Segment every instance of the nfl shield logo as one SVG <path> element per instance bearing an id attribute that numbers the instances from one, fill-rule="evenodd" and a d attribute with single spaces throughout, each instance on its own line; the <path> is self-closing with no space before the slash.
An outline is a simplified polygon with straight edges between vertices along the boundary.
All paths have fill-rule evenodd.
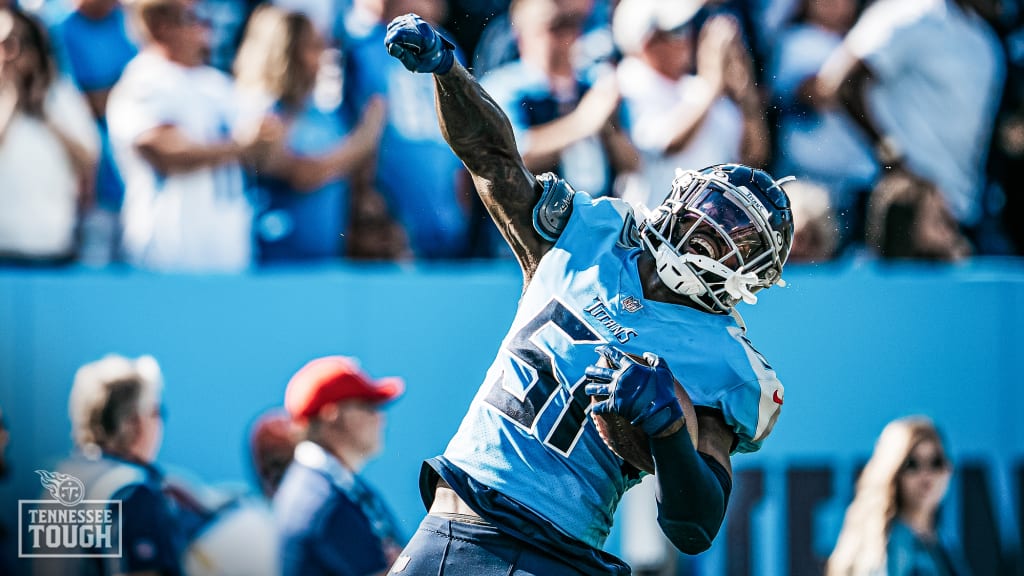
<path id="1" fill-rule="evenodd" d="M 632 296 L 628 296 L 622 300 L 621 305 L 626 312 L 633 313 L 639 310 L 643 307 L 639 300 Z"/>

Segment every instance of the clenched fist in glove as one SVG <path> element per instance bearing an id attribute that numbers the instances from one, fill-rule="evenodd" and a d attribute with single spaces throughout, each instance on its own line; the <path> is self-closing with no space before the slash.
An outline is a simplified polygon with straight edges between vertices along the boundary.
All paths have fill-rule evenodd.
<path id="1" fill-rule="evenodd" d="M 666 363 L 658 356 L 648 353 L 643 357 L 646 364 L 637 361 L 617 348 L 610 346 L 601 346 L 596 349 L 608 366 L 595 365 L 588 367 L 585 372 L 587 381 L 585 392 L 599 400 L 593 405 L 592 412 L 597 415 L 612 413 L 626 419 L 652 437 L 656 437 L 684 418 L 683 410 L 675 392 L 674 378 Z"/>
<path id="2" fill-rule="evenodd" d="M 405 67 L 412 72 L 444 74 L 450 70 L 454 62 L 454 45 L 416 14 L 407 14 L 396 18 L 388 25 L 385 41 L 385 45 L 390 55 L 400 60 Z"/>

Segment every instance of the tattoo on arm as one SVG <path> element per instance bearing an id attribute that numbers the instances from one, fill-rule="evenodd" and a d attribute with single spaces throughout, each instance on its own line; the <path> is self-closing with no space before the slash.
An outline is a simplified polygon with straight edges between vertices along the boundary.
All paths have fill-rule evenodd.
<path id="1" fill-rule="evenodd" d="M 472 176 L 480 198 L 518 259 L 523 269 L 525 281 L 529 282 L 542 256 L 553 245 L 537 234 L 533 227 L 533 210 L 540 196 L 540 187 L 532 173 L 527 170 L 518 151 L 511 126 L 506 116 L 494 101 L 461 65 L 456 64 L 447 74 L 434 75 L 437 101 L 437 110 L 442 133 L 454 152 L 463 162 Z"/>

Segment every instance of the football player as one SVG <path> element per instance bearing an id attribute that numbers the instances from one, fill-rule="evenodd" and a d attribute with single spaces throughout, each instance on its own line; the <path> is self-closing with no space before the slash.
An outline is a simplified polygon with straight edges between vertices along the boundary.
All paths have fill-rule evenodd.
<path id="1" fill-rule="evenodd" d="M 755 303 L 758 291 L 778 283 L 792 243 L 793 225 L 788 199 L 779 182 L 764 172 L 740 165 L 723 165 L 679 174 L 666 201 L 651 213 L 635 218 L 628 204 L 612 199 L 596 199 L 550 174 L 535 176 L 523 166 L 509 123 L 497 105 L 453 57 L 451 44 L 414 14 L 393 19 L 386 38 L 387 51 L 413 72 L 434 74 L 439 119 L 447 141 L 472 174 L 478 193 L 521 265 L 525 288 L 513 324 L 454 438 L 441 456 L 426 461 L 419 483 L 429 514 L 392 568 L 392 574 L 569 575 L 630 574 L 626 563 L 602 550 L 620 498 L 643 474 L 615 455 L 601 439 L 588 413 L 617 414 L 647 434 L 656 469 L 658 523 L 676 548 L 691 555 L 708 549 L 721 525 L 731 489 L 731 453 L 756 451 L 773 427 L 783 401 L 783 389 L 770 365 L 751 345 L 734 307 L 739 302 Z M 696 446 L 685 429 L 683 411 L 674 391 L 673 377 L 683 385 L 695 405 L 699 436 Z"/>

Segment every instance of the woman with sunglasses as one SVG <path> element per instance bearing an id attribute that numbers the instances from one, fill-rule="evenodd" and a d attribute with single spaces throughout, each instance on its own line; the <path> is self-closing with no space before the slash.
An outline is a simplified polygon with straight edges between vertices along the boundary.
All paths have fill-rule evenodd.
<path id="1" fill-rule="evenodd" d="M 932 420 L 922 416 L 911 416 L 891 421 L 881 433 L 874 450 L 857 483 L 855 496 L 847 511 L 837 544 L 827 564 L 826 576 L 887 575 L 956 576 L 968 573 L 951 555 L 949 549 L 940 542 L 937 533 L 938 508 L 948 489 L 952 468 L 941 437 Z"/>

